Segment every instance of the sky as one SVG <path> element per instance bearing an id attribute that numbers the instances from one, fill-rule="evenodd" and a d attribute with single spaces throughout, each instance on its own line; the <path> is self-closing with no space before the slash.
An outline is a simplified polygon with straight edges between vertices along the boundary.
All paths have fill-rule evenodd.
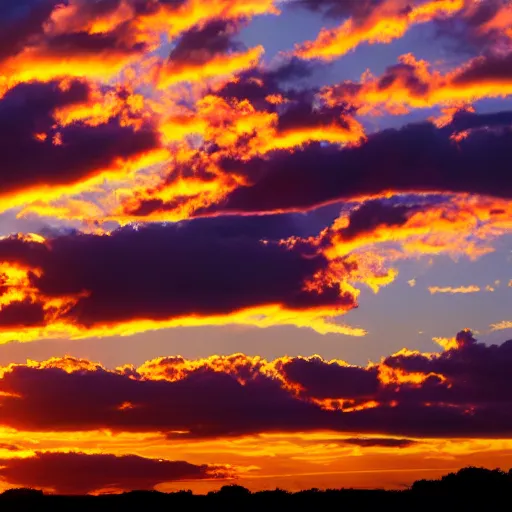
<path id="1" fill-rule="evenodd" d="M 396 489 L 470 465 L 509 468 L 512 464 L 512 201 L 512 4 L 505 0 L 218 0 L 4 0 L 0 6 L 0 401 L 0 490 L 20 486 L 67 494 L 115 492 L 137 489 L 210 491 L 234 482 L 253 490 L 343 487 Z"/>

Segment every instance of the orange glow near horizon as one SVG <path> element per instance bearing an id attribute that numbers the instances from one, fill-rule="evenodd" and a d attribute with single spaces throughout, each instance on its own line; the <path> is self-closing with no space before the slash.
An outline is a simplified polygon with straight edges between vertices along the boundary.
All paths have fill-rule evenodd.
<path id="1" fill-rule="evenodd" d="M 161 432 L 119 432 L 108 428 L 77 431 L 27 431 L 0 427 L 0 459 L 8 464 L 9 460 L 34 457 L 38 453 L 80 453 L 84 455 L 109 454 L 120 456 L 130 454 L 145 458 L 163 460 L 186 460 L 192 463 L 232 468 L 237 483 L 254 491 L 276 487 L 275 480 L 280 482 L 279 487 L 294 491 L 307 487 L 375 487 L 371 482 L 380 471 L 406 475 L 409 483 L 433 471 L 437 475 L 469 465 L 479 465 L 503 467 L 512 452 L 511 439 L 459 438 L 400 437 L 377 433 L 339 432 L 322 429 L 309 432 L 276 432 L 200 439 L 175 437 L 169 438 Z M 279 380 L 284 378 L 282 385 L 291 392 L 282 367 L 295 359 L 306 361 L 320 361 L 330 365 L 349 366 L 343 361 L 324 361 L 317 356 L 309 358 L 286 358 L 271 361 L 236 353 L 231 356 L 214 356 L 200 360 L 186 360 L 177 356 L 149 361 L 138 368 L 127 367 L 109 370 L 94 362 L 72 358 L 55 358 L 42 362 L 28 361 L 26 365 L 10 365 L 0 370 L 0 386 L 9 373 L 21 367 L 43 372 L 50 369 L 60 369 L 69 374 L 78 373 L 113 372 L 131 379 L 183 381 L 203 367 L 235 377 L 243 387 L 247 384 L 246 376 L 252 379 L 262 375 Z M 376 364 L 381 385 L 386 387 L 421 386 L 430 378 L 444 379 L 443 375 L 411 373 L 391 368 L 382 362 Z M 218 488 L 230 481 L 221 479 L 216 481 L 174 482 L 157 487 L 162 490 L 189 488 L 199 493 Z M 348 414 L 381 406 L 378 402 L 370 400 L 358 405 L 343 404 L 343 400 L 335 407 L 336 400 L 326 401 L 312 399 L 321 409 L 336 410 L 339 406 Z M 119 413 L 137 409 L 137 404 L 124 402 L 117 406 Z M 390 489 L 396 488 L 392 480 L 384 479 L 379 486 Z M 412 352 L 404 350 L 394 355 L 415 356 Z M 434 360 L 439 354 L 422 354 Z M 446 349 L 459 350 L 454 344 Z M 10 487 L 4 481 L 3 488 Z"/>

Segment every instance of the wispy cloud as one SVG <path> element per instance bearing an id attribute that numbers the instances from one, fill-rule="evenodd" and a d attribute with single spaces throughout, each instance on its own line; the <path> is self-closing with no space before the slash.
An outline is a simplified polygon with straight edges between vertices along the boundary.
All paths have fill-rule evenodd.
<path id="1" fill-rule="evenodd" d="M 481 288 L 475 285 L 470 285 L 468 286 L 451 287 L 449 286 L 444 287 L 434 286 L 427 288 L 431 294 L 463 294 L 476 293 L 481 291 Z"/>
<path id="2" fill-rule="evenodd" d="M 501 330 L 512 329 L 512 321 L 503 321 L 493 324 L 491 324 L 490 327 L 492 331 L 497 331 Z"/>

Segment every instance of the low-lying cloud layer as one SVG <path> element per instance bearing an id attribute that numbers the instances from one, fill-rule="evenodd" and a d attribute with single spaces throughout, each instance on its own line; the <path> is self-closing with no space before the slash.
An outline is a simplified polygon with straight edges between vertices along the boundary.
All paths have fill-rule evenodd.
<path id="1" fill-rule="evenodd" d="M 204 360 L 189 361 L 179 357 L 163 358 L 147 362 L 139 368 L 127 367 L 111 370 L 85 360 L 69 358 L 5 367 L 0 382 L 2 412 L 1 425 L 23 431 L 79 431 L 107 429 L 117 432 L 166 432 L 170 439 L 222 437 L 274 432 L 336 431 L 427 438 L 508 437 L 511 430 L 509 370 L 512 354 L 510 340 L 499 346 L 478 343 L 468 331 L 461 331 L 442 353 L 426 354 L 404 350 L 367 367 L 351 366 L 341 361 L 326 361 L 319 357 L 305 358 L 285 358 L 269 361 L 240 354 L 227 357 L 214 356 Z"/>

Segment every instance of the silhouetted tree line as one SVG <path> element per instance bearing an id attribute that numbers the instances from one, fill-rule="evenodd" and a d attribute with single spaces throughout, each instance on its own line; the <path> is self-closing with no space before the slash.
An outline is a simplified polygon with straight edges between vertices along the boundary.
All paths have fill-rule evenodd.
<path id="1" fill-rule="evenodd" d="M 93 496 L 64 496 L 49 494 L 33 489 L 10 489 L 0 495 L 0 511 L 46 511 L 63 510 L 72 512 L 79 511 L 99 511 L 156 510 L 164 511 L 169 510 L 246 511 L 280 511 L 309 509 L 318 512 L 325 510 L 374 510 L 378 507 L 391 511 L 402 510 L 441 510 L 462 511 L 475 510 L 484 511 L 512 509 L 512 468 L 508 473 L 498 469 L 492 470 L 474 467 L 467 467 L 455 473 L 451 473 L 437 480 L 419 480 L 407 489 L 396 491 L 344 489 L 333 489 L 325 490 L 313 489 L 292 493 L 280 489 L 252 493 L 240 485 L 228 485 L 206 495 L 195 495 L 190 491 L 163 493 L 156 491 L 132 491 L 121 494 Z"/>

